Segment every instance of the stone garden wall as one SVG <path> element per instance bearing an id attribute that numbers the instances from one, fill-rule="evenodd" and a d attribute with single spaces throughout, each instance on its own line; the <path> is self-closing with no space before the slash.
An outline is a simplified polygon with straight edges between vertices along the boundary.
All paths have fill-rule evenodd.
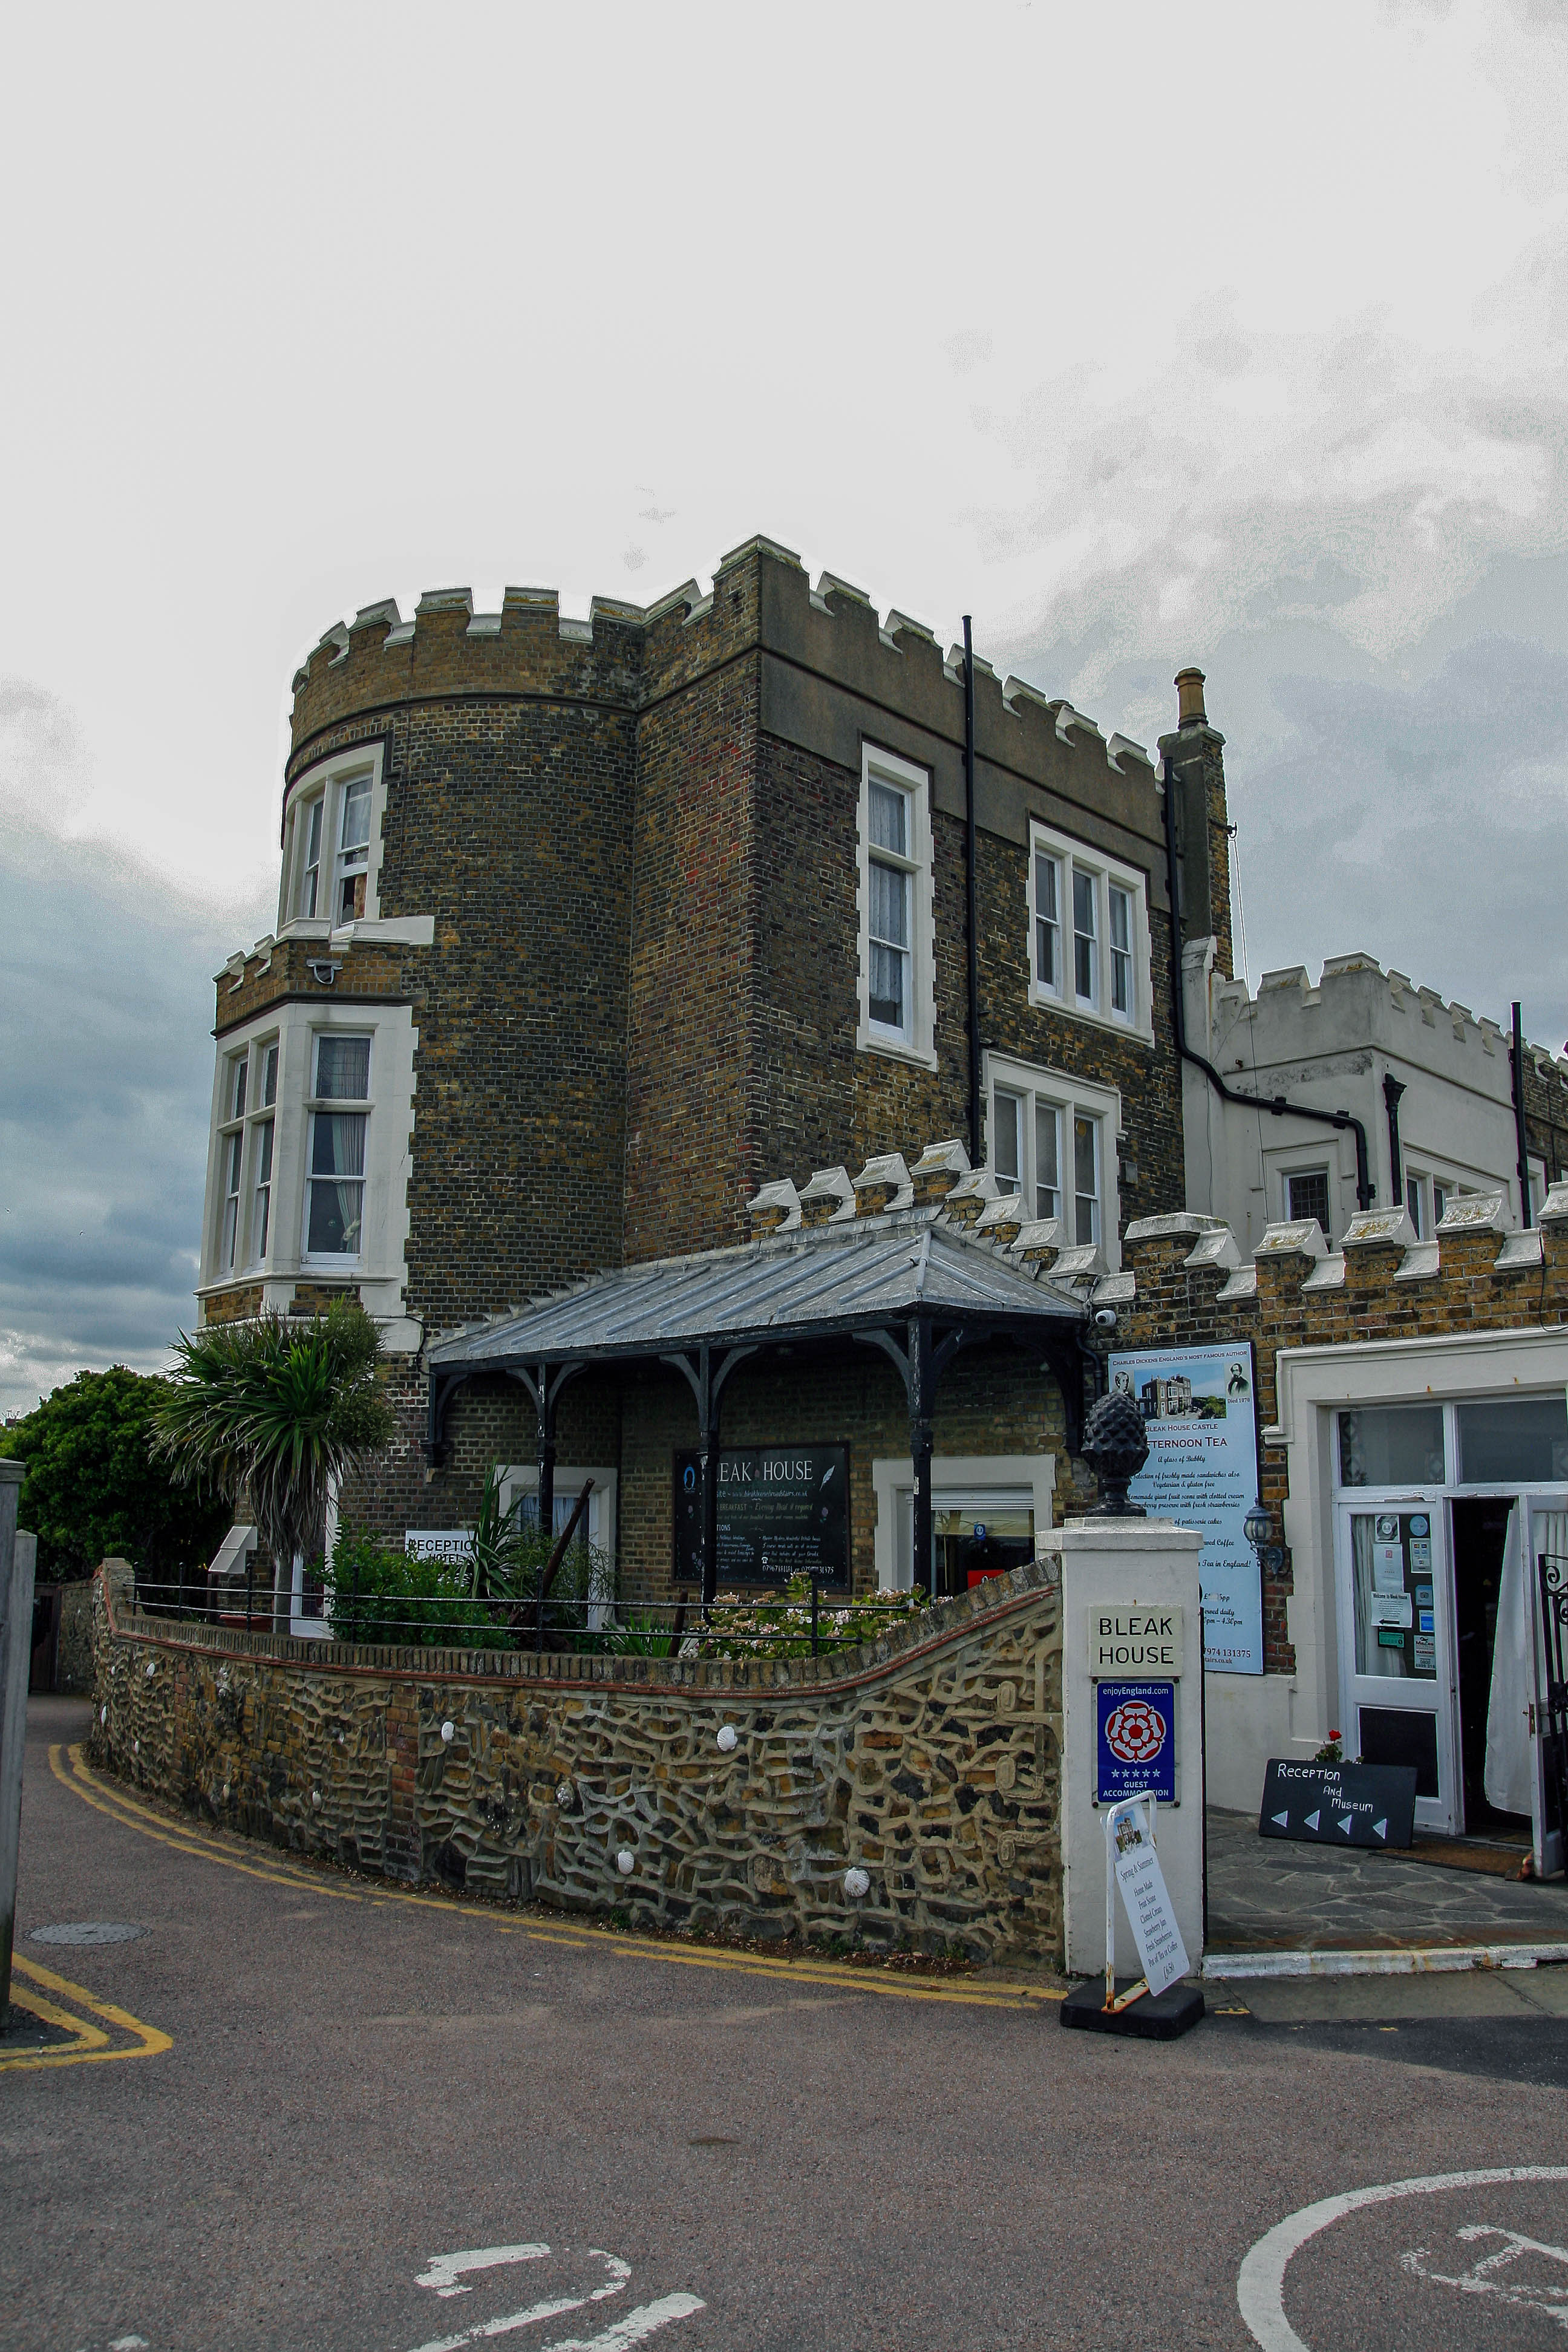
<path id="1" fill-rule="evenodd" d="M 356 1648 L 279 1639 L 135 1612 L 129 1569 L 110 1560 L 94 1580 L 95 1760 L 124 1780 L 240 1832 L 412 1884 L 437 1879 L 455 1890 L 629 1914 L 635 1925 L 713 1927 L 751 1934 L 862 1935 L 868 1942 L 1060 1964 L 1062 1951 L 1059 1776 L 1061 1631 L 1058 1590 L 1037 1562 L 924 1614 L 868 1645 L 828 1657 L 739 1663 Z M 857 1899 L 844 1883 L 858 1865 L 869 1888 Z"/>

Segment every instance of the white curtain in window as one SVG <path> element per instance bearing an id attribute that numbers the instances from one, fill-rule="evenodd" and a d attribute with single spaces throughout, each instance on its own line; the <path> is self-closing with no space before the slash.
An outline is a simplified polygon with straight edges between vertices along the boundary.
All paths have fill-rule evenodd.
<path id="1" fill-rule="evenodd" d="M 1516 1501 L 1510 1508 L 1499 1587 L 1483 1783 L 1488 1802 L 1502 1811 L 1527 1815 L 1533 1811 L 1528 1711 L 1536 1696 L 1536 1675 L 1531 1652 L 1531 1616 L 1522 1553 L 1521 1507 Z"/>
<path id="2" fill-rule="evenodd" d="M 317 1040 L 317 1098 L 324 1100 L 363 1100 L 368 1096 L 369 1036 L 342 1036 L 323 1033 Z"/>
<path id="3" fill-rule="evenodd" d="M 366 1120 L 365 1114 L 316 1114 L 313 1123 L 310 1216 L 307 1247 L 310 1254 L 354 1255 L 360 1251 Z"/>

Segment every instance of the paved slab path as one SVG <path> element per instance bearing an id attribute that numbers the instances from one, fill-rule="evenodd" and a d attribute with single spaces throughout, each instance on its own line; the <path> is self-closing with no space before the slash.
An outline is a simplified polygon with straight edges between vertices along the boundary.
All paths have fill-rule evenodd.
<path id="1" fill-rule="evenodd" d="M 1568 1943 L 1568 1885 L 1561 1880 L 1534 1883 L 1364 1850 L 1336 1851 L 1318 1844 L 1258 1836 L 1256 1818 L 1211 1809 L 1208 1816 L 1210 1947 L 1256 1950 L 1272 1946 L 1370 1948 L 1407 1943 L 1454 1944 L 1548 1941 Z"/>
<path id="2" fill-rule="evenodd" d="M 1210 1989 L 1218 2014 L 1171 2048 L 1063 2033 L 1039 1984 L 912 1981 L 658 1944 L 317 1874 L 266 1849 L 213 1837 L 70 1767 L 85 1710 L 44 1700 L 30 1714 L 18 1952 L 66 2023 L 47 2048 L 0 2050 L 0 2346 L 20 2352 L 452 2352 L 468 2345 L 719 2352 L 993 2352 L 993 2347 L 1268 2346 L 1272 2351 L 1561 2346 L 1568 2279 L 1568 2181 L 1561 2176 L 1568 1971 L 1445 1981 Z M 41 1944 L 35 1929 L 136 1926 L 131 1939 Z M 1415 2178 L 1440 2184 L 1346 2206 L 1344 2198 Z"/>

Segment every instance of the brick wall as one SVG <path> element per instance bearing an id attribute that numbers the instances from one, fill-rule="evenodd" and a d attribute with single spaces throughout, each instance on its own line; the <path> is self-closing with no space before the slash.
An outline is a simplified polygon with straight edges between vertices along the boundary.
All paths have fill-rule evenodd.
<path id="1" fill-rule="evenodd" d="M 133 1613 L 129 1570 L 112 1561 L 95 1579 L 93 1763 L 125 1781 L 254 1837 L 408 1884 L 435 1879 L 473 1897 L 531 1897 L 567 1910 L 621 1910 L 641 1927 L 717 1927 L 749 1936 L 858 1933 L 872 1943 L 1062 1964 L 1059 1761 L 1061 1631 L 1058 1592 L 1037 1564 L 1014 1572 L 850 1652 L 764 1664 L 324 1647 Z M 844 1884 L 851 1864 L 867 1871 L 869 1892 L 854 1900 Z M 716 1747 L 722 1724 L 739 1734 L 731 1755 Z"/>

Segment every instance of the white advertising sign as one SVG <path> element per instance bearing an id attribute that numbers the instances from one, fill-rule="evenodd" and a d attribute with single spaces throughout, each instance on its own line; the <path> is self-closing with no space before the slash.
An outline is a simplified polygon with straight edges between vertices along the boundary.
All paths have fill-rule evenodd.
<path id="1" fill-rule="evenodd" d="M 1150 1993 L 1156 1997 L 1186 1976 L 1190 1964 L 1156 1853 L 1133 1819 L 1125 1817 L 1117 1824 L 1114 1870 Z"/>
<path id="2" fill-rule="evenodd" d="M 1201 1531 L 1203 1538 L 1199 1573 L 1204 1611 L 1205 1670 L 1261 1675 L 1264 1666 L 1261 1581 L 1258 1558 L 1245 1534 L 1245 1520 L 1259 1492 L 1252 1344 L 1245 1341 L 1229 1348 L 1190 1351 L 1173 1349 L 1112 1352 L 1108 1360 L 1111 1388 L 1130 1395 L 1143 1413 L 1150 1454 L 1143 1470 L 1129 1488 L 1130 1496 L 1153 1516 Z"/>

